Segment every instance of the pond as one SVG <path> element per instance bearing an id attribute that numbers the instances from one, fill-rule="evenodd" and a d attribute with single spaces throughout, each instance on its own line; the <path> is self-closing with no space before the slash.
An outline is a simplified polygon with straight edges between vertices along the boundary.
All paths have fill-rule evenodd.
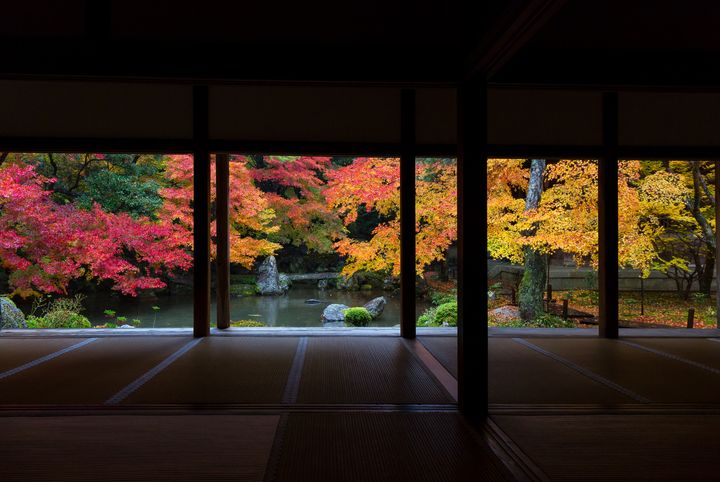
<path id="1" fill-rule="evenodd" d="M 321 314 L 328 304 L 339 303 L 351 306 L 361 306 L 377 296 L 384 296 L 387 301 L 383 314 L 369 325 L 377 327 L 390 327 L 400 324 L 400 294 L 378 290 L 354 291 L 330 290 L 322 290 L 312 287 L 294 286 L 287 294 L 278 296 L 248 296 L 230 299 L 231 320 L 255 320 L 263 322 L 269 326 L 292 327 L 322 327 Z M 127 320 L 140 319 L 142 328 L 192 327 L 193 303 L 191 294 L 152 298 L 134 298 L 122 297 L 108 293 L 97 293 L 88 296 L 83 302 L 86 310 L 83 314 L 89 318 L 93 324 L 102 324 L 109 320 L 102 314 L 107 309 L 115 311 L 117 316 L 125 316 Z M 213 326 L 216 318 L 216 305 L 213 299 L 211 311 Z M 308 304 L 304 302 L 309 299 L 321 300 L 320 304 Z M 418 314 L 428 306 L 418 302 Z"/>

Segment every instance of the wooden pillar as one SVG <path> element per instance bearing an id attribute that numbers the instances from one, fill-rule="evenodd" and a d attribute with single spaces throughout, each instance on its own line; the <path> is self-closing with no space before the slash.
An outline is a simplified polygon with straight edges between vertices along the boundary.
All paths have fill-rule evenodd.
<path id="1" fill-rule="evenodd" d="M 618 97 L 616 92 L 605 92 L 603 96 L 603 157 L 599 160 L 598 173 L 598 215 L 599 271 L 598 275 L 599 303 L 599 336 L 607 338 L 617 338 L 619 333 L 618 290 L 618 159 L 617 151 L 618 139 Z"/>
<path id="2" fill-rule="evenodd" d="M 400 251 L 401 325 L 400 330 L 402 338 L 411 339 L 416 338 L 416 290 L 415 286 L 416 274 L 416 235 L 415 190 L 416 137 L 415 126 L 416 98 L 415 89 L 403 89 L 401 95 L 401 145 L 400 170 L 400 236 L 401 242 Z"/>
<path id="3" fill-rule="evenodd" d="M 217 225 L 216 240 L 217 247 L 216 266 L 217 324 L 217 328 L 222 329 L 230 328 L 229 284 L 230 266 L 229 257 L 230 252 L 229 239 L 229 155 L 217 153 L 215 157 L 216 161 L 216 221 Z"/>
<path id="4" fill-rule="evenodd" d="M 193 126 L 194 158 L 193 169 L 194 189 L 193 212 L 194 250 L 194 283 L 193 298 L 194 304 L 193 333 L 195 337 L 203 337 L 209 335 L 210 329 L 210 227 L 209 223 L 210 195 L 210 158 L 208 146 L 208 86 L 195 86 L 193 90 Z"/>
<path id="5" fill-rule="evenodd" d="M 458 103 L 458 140 L 459 147 L 457 169 L 458 199 L 458 401 L 460 410 L 470 421 L 483 423 L 487 415 L 488 399 L 488 389 L 487 266 L 487 114 L 486 103 L 487 92 L 486 83 L 467 83 L 460 85 Z"/>
<path id="6" fill-rule="evenodd" d="M 716 323 L 718 328 L 720 328 L 720 161 L 714 161 L 715 173 L 715 192 L 714 194 L 716 202 L 715 209 L 715 232 L 716 246 L 715 271 L 716 293 Z"/>

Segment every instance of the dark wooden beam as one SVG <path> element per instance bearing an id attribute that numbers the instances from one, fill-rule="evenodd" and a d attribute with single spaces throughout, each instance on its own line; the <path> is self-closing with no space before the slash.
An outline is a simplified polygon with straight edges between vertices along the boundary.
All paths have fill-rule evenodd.
<path id="1" fill-rule="evenodd" d="M 415 199 L 416 129 L 416 94 L 414 89 L 403 89 L 401 96 L 401 145 L 400 168 L 400 229 L 401 249 L 400 254 L 401 284 L 401 336 L 410 340 L 416 337 L 416 289 L 415 285 L 416 277 L 416 226 Z"/>
<path id="2" fill-rule="evenodd" d="M 488 343 L 487 314 L 488 306 L 487 293 L 487 201 L 486 197 L 487 183 L 487 89 L 484 83 L 466 83 L 461 86 L 459 92 L 459 151 L 457 168 L 458 178 L 458 376 L 458 399 L 460 411 L 472 422 L 483 422 L 487 416 L 488 398 Z"/>
<path id="3" fill-rule="evenodd" d="M 531 40 L 536 33 L 555 15 L 566 2 L 566 0 L 528 0 L 519 8 L 509 8 L 502 17 L 493 23 L 493 27 L 484 37 L 476 49 L 469 57 L 466 69 L 465 80 L 488 80 L 501 70 L 504 65 L 509 62 L 518 51 Z"/>
<path id="4" fill-rule="evenodd" d="M 720 161 L 714 161 L 715 173 L 715 187 L 714 194 L 716 202 L 715 207 L 715 228 L 716 248 L 715 267 L 716 297 L 716 319 L 717 327 L 720 328 Z"/>
<path id="5" fill-rule="evenodd" d="M 216 236 L 217 253 L 216 258 L 216 286 L 217 308 L 217 328 L 222 329 L 230 328 L 230 303 L 229 299 L 230 271 L 229 205 L 229 154 L 219 153 L 215 156 L 216 170 L 216 221 L 217 225 Z"/>
<path id="6" fill-rule="evenodd" d="M 209 217 L 210 203 L 210 154 L 208 146 L 208 86 L 195 86 L 193 90 L 193 102 L 194 164 L 193 168 L 194 190 L 193 208 L 194 256 L 194 307 L 193 332 L 195 337 L 201 337 L 209 335 L 210 331 L 210 221 Z"/>
<path id="7" fill-rule="evenodd" d="M 193 139 L 145 139 L 141 138 L 47 137 L 29 136 L 25 137 L 9 136 L 0 136 L 0 144 L 6 150 L 12 152 L 66 152 L 71 153 L 92 152 L 115 153 L 139 153 L 188 154 L 194 150 Z M 209 152 L 241 152 L 245 154 L 284 155 L 312 155 L 377 156 L 396 157 L 400 156 L 402 149 L 401 143 L 338 142 L 255 141 L 248 140 L 214 139 L 208 141 Z M 428 157 L 452 157 L 456 155 L 456 144 L 421 144 L 416 146 L 417 156 Z"/>
<path id="8" fill-rule="evenodd" d="M 599 303 L 599 336 L 607 338 L 617 338 L 619 333 L 618 288 L 618 245 L 619 239 L 618 226 L 618 96 L 615 92 L 603 93 L 603 156 L 599 159 L 598 174 L 598 219 L 599 271 L 598 275 Z"/>

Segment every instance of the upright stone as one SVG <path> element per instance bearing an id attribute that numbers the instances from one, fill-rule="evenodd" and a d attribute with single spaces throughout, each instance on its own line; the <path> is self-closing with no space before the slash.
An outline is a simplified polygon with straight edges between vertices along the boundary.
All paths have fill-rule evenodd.
<path id="1" fill-rule="evenodd" d="M 367 302 L 364 306 L 373 318 L 374 319 L 379 317 L 383 313 L 386 303 L 386 299 L 382 296 L 370 300 L 368 303 Z"/>
<path id="2" fill-rule="evenodd" d="M 8 298 L 0 297 L 0 330 L 5 329 L 27 328 L 25 317 L 21 310 L 17 308 L 13 301 Z"/>
<path id="3" fill-rule="evenodd" d="M 281 284 L 275 257 L 271 255 L 265 258 L 258 268 L 257 270 L 258 276 L 256 281 L 259 294 L 264 295 L 279 295 L 285 292 Z"/>

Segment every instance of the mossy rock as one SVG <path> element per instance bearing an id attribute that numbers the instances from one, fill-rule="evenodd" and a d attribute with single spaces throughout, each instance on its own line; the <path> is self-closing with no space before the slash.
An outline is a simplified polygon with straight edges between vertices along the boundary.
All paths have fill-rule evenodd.
<path id="1" fill-rule="evenodd" d="M 235 297 L 249 296 L 253 296 L 257 294 L 257 288 L 255 284 L 231 284 L 229 288 L 229 292 L 230 296 Z"/>
<path id="2" fill-rule="evenodd" d="M 13 301 L 5 297 L 0 297 L 0 329 L 8 329 L 27 328 L 25 317 L 21 310 L 17 308 Z"/>
<path id="3" fill-rule="evenodd" d="M 373 289 L 373 285 L 369 284 L 362 284 L 360 287 L 360 289 L 364 291 L 368 291 Z"/>

